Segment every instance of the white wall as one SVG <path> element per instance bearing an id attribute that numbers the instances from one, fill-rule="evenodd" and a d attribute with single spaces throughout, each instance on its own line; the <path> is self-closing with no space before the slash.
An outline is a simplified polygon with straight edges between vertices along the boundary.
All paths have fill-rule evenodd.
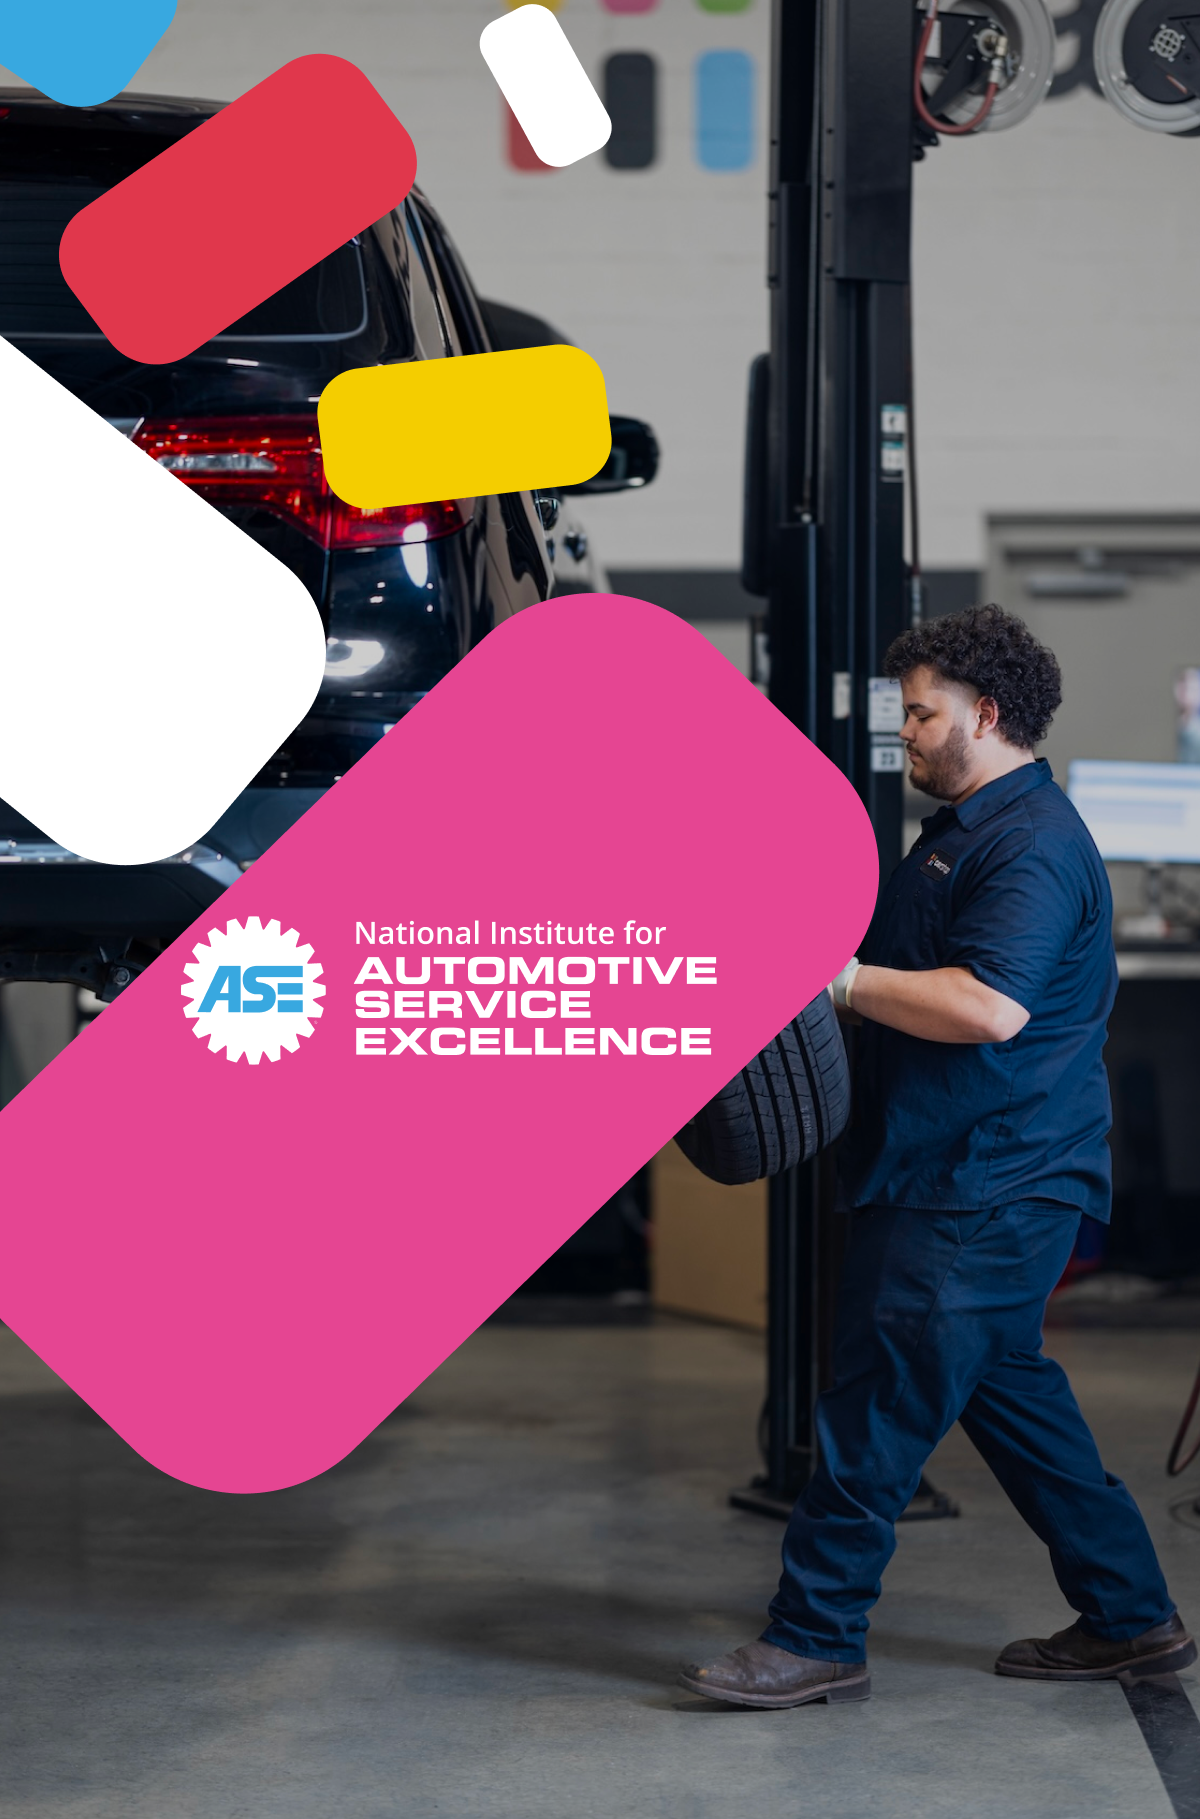
<path id="1" fill-rule="evenodd" d="M 961 567 L 982 564 L 986 511 L 1195 510 L 1200 502 L 1200 360 L 1193 357 L 1200 283 L 1200 144 L 1136 129 L 1089 90 L 1044 104 L 1023 126 L 936 148 L 917 171 L 915 250 L 918 426 L 927 562 Z"/>
<path id="2" fill-rule="evenodd" d="M 612 50 L 649 50 L 663 66 L 659 163 L 647 172 L 614 172 L 599 157 L 555 175 L 518 175 L 504 161 L 499 97 L 477 49 L 478 34 L 501 0 L 180 0 L 175 24 L 134 81 L 142 89 L 230 98 L 298 53 L 332 50 L 360 63 L 405 122 L 417 143 L 421 181 L 444 215 L 484 291 L 544 313 L 601 360 L 613 407 L 650 418 L 665 449 L 662 477 L 644 496 L 588 501 L 588 520 L 610 565 L 736 566 L 745 367 L 765 343 L 765 83 L 769 4 L 757 0 L 745 14 L 706 14 L 691 0 L 665 0 L 647 15 L 609 15 L 596 0 L 565 0 L 559 16 L 592 74 Z M 1200 417 L 1195 300 L 1200 294 L 1200 237 L 1196 224 L 1200 147 L 1135 130 L 1088 91 L 1076 91 L 1012 131 L 939 146 L 917 170 L 918 431 L 927 565 L 981 565 L 984 513 L 997 510 L 1195 508 L 1200 496 L 1195 426 Z M 707 47 L 749 50 L 759 67 L 759 155 L 755 169 L 723 176 L 701 171 L 691 150 L 693 61 Z M 286 169 L 303 184 L 306 146 L 301 132 L 262 175 L 264 196 Z"/>

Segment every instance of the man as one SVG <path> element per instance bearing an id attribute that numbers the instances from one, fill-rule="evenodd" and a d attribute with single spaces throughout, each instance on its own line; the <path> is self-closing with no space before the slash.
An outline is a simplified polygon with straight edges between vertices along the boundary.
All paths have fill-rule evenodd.
<path id="1" fill-rule="evenodd" d="M 855 1118 L 840 1158 L 842 1192 L 852 1225 L 839 1306 L 833 1385 L 816 1408 L 818 1464 L 785 1533 L 783 1576 L 762 1638 L 681 1676 L 689 1690 L 731 1703 L 767 1707 L 867 1697 L 866 1620 L 895 1545 L 894 1523 L 913 1495 L 929 1453 L 958 1420 L 1028 1524 L 1049 1548 L 1054 1572 L 1078 1622 L 1050 1638 L 1011 1643 L 995 1663 L 1000 1674 L 1054 1681 L 1162 1673 L 1190 1665 L 1198 1652 L 1173 1606 L 1142 1518 L 1122 1483 L 1106 1473 L 1061 1367 L 1041 1354 L 1042 1312 L 1073 1250 L 1080 1217 L 1109 1218 L 1109 1100 L 1102 1050 L 1116 985 L 1108 878 L 1087 830 L 1034 751 L 1061 699 L 1058 663 L 1018 619 L 990 605 L 935 620 L 898 638 L 885 663 L 903 687 L 905 741 L 914 787 L 944 802 L 884 889 L 861 959 L 850 962 L 830 988 L 841 1011 L 859 1020 Z"/>

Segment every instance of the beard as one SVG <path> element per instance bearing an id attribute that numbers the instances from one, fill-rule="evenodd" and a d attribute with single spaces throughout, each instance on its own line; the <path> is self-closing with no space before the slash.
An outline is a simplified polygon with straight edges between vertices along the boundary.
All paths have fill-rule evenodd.
<path id="1" fill-rule="evenodd" d="M 923 774 L 910 774 L 912 787 L 939 800 L 948 801 L 959 795 L 969 780 L 970 770 L 968 759 L 969 742 L 965 729 L 955 726 L 950 731 L 940 748 L 934 754 L 923 754 Z"/>

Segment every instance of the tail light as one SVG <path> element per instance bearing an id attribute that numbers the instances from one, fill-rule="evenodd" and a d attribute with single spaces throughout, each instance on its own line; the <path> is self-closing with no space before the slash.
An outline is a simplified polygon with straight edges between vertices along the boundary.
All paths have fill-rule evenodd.
<path id="1" fill-rule="evenodd" d="M 326 483 L 316 417 L 269 417 L 145 422 L 132 438 L 151 457 L 215 505 L 255 505 L 294 525 L 326 550 L 423 542 L 454 533 L 470 521 L 473 500 L 452 500 L 361 511 L 335 496 Z"/>

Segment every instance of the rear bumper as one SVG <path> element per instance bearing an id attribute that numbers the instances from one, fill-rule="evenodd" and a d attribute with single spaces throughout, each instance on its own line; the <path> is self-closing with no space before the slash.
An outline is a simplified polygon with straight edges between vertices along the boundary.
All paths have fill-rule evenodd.
<path id="1" fill-rule="evenodd" d="M 8 806 L 0 802 L 0 980 L 68 978 L 91 984 L 91 961 L 118 962 L 139 951 L 142 966 L 208 910 L 231 884 L 325 793 L 325 788 L 252 787 L 241 793 L 200 844 L 153 864 L 125 867 L 93 863 L 54 843 Z"/>
<path id="2" fill-rule="evenodd" d="M 135 946 L 151 956 L 190 925 L 241 875 L 236 860 L 205 843 L 151 865 L 128 867 L 102 865 L 83 860 L 32 830 L 16 834 L 0 827 L 0 980 L 78 978 L 95 989 L 92 962 L 118 962 Z"/>

